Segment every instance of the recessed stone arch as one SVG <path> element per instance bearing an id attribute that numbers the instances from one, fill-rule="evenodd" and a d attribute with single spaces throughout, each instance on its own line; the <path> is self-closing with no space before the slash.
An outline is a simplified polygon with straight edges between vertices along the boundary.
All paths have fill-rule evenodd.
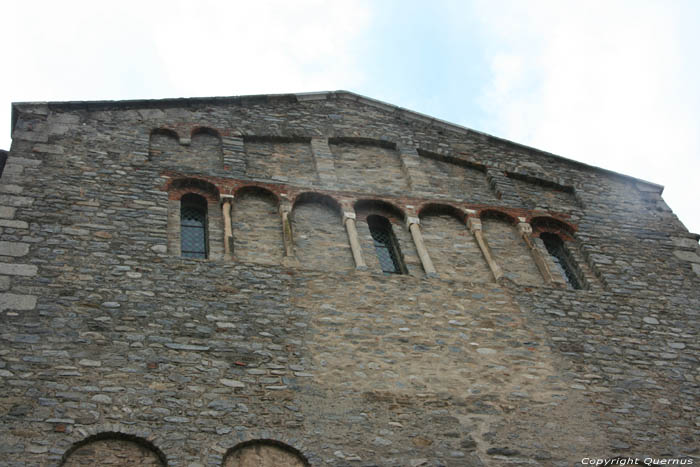
<path id="1" fill-rule="evenodd" d="M 438 274 L 446 278 L 476 282 L 493 282 L 493 276 L 472 234 L 465 226 L 465 213 L 451 205 L 430 203 L 422 207 L 419 214 L 424 242 Z"/>
<path id="2" fill-rule="evenodd" d="M 529 249 L 516 227 L 517 219 L 511 215 L 502 211 L 494 209 L 481 210 L 480 215 L 484 236 L 487 241 L 496 262 L 503 271 L 503 276 L 520 285 L 542 285 L 544 281 L 542 275 L 538 269 Z"/>
<path id="3" fill-rule="evenodd" d="M 187 165 L 204 170 L 219 169 L 223 169 L 223 156 L 221 135 L 217 130 L 207 127 L 196 127 L 191 131 L 190 154 Z"/>
<path id="4" fill-rule="evenodd" d="M 168 463 L 165 454 L 151 442 L 139 436 L 118 432 L 101 432 L 74 443 L 64 454 L 59 465 L 63 467 L 94 466 L 117 466 L 121 467 L 136 466 L 166 467 Z"/>
<path id="5" fill-rule="evenodd" d="M 221 211 L 219 207 L 220 193 L 218 188 L 209 181 L 191 177 L 181 177 L 173 179 L 167 183 L 166 188 L 168 195 L 168 252 L 175 256 L 181 256 L 182 251 L 181 220 L 181 200 L 188 195 L 198 195 L 206 200 L 206 229 L 207 257 L 213 259 L 219 259 L 223 257 L 223 220 Z"/>
<path id="6" fill-rule="evenodd" d="M 354 207 L 357 217 L 357 229 L 363 256 L 369 270 L 376 271 L 383 271 L 378 259 L 373 237 L 367 219 L 371 216 L 379 216 L 384 218 L 390 223 L 392 232 L 396 239 L 400 253 L 400 259 L 409 275 L 420 277 L 424 275 L 423 267 L 408 229 L 405 224 L 406 218 L 405 212 L 394 204 L 383 200 L 371 199 L 362 199 L 355 202 Z"/>
<path id="7" fill-rule="evenodd" d="M 298 450 L 286 444 L 275 440 L 265 439 L 259 439 L 240 443 L 229 450 L 224 457 L 222 467 L 309 467 L 310 465 L 305 456 Z"/>
<path id="8" fill-rule="evenodd" d="M 295 253 L 302 267 L 330 271 L 336 270 L 345 271 L 354 269 L 354 263 L 347 234 L 343 225 L 342 209 L 339 203 L 330 196 L 311 192 L 305 192 L 296 197 L 291 215 L 292 229 L 294 233 Z"/>
<path id="9" fill-rule="evenodd" d="M 279 198 L 271 191 L 258 186 L 245 186 L 240 188 L 235 192 L 231 215 L 233 242 L 233 255 L 236 260 L 244 262 L 271 264 L 280 264 L 284 255 L 284 244 L 281 219 L 279 212 Z"/>
<path id="10" fill-rule="evenodd" d="M 576 228 L 565 221 L 549 216 L 536 216 L 531 219 L 530 223 L 533 230 L 533 240 L 542 253 L 550 271 L 554 282 L 572 289 L 588 289 L 592 283 L 596 287 L 599 283 L 593 271 L 581 253 L 580 246 L 574 235 Z"/>
<path id="11" fill-rule="evenodd" d="M 155 128 L 151 130 L 149 137 L 149 157 L 153 162 L 161 164 L 169 165 L 177 159 L 177 155 L 183 151 L 180 145 L 180 138 L 177 132 L 168 128 Z"/>

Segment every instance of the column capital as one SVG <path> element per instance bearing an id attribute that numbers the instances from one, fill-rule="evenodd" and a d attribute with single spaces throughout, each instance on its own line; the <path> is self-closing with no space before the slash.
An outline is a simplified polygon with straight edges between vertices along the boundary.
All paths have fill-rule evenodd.
<path id="1" fill-rule="evenodd" d="M 482 229 L 482 224 L 480 219 L 476 217 L 469 216 L 467 219 L 467 225 L 470 231 L 481 231 Z"/>
<path id="2" fill-rule="evenodd" d="M 289 200 L 286 195 L 282 194 L 281 197 L 279 204 L 279 212 L 282 213 L 287 213 L 287 214 L 291 212 L 292 208 L 291 202 Z"/>
<path id="3" fill-rule="evenodd" d="M 221 204 L 228 203 L 232 202 L 234 199 L 235 198 L 234 195 L 230 194 L 224 194 L 220 195 L 220 200 Z"/>
<path id="4" fill-rule="evenodd" d="M 532 234 L 532 227 L 529 223 L 522 221 L 520 222 L 519 222 L 517 226 L 518 230 L 521 234 L 525 234 L 528 235 Z M 523 218 L 518 218 L 521 219 L 525 219 Z"/>
<path id="5" fill-rule="evenodd" d="M 343 220 L 345 221 L 349 219 L 356 219 L 356 213 L 351 211 L 343 211 Z"/>
<path id="6" fill-rule="evenodd" d="M 406 219 L 406 225 L 409 229 L 412 224 L 420 225 L 420 219 L 417 217 L 411 216 L 407 216 Z"/>

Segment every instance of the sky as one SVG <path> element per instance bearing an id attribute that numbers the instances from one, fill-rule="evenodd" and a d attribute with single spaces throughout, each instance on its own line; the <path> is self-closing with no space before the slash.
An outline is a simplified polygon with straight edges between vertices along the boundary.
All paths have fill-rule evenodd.
<path id="1" fill-rule="evenodd" d="M 700 15 L 700 2 L 693 0 L 621 0 L 413 1 L 373 0 L 330 1 L 310 0 L 239 2 L 233 1 L 39 1 L 0 4 L 0 56 L 4 58 L 0 103 L 0 149 L 10 149 L 10 102 L 35 101 L 144 99 L 347 90 L 572 159 L 664 185 L 664 199 L 690 231 L 700 233 Z"/>

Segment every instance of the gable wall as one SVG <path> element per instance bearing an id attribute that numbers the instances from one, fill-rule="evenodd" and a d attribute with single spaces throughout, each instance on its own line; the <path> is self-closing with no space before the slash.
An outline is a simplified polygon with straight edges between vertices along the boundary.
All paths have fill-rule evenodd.
<path id="1" fill-rule="evenodd" d="M 629 179 L 590 170 L 476 134 L 458 134 L 356 102 L 341 100 L 297 102 L 271 100 L 241 104 L 89 110 L 25 106 L 19 114 L 9 158 L 0 182 L 0 305 L 2 316 L 0 371 L 6 390 L 0 401 L 0 452 L 13 462 L 56 463 L 73 444 L 101 431 L 127 432 L 153 442 L 172 465 L 221 464 L 229 450 L 244 440 L 271 439 L 297 449 L 314 465 L 346 465 L 353 462 L 381 465 L 498 465 L 510 461 L 571 465 L 585 456 L 688 454 L 697 443 L 693 408 L 698 405 L 697 314 L 700 305 L 695 244 L 655 192 Z M 553 216 L 575 227 L 571 245 L 594 287 L 576 292 L 546 284 L 514 223 L 502 235 L 484 219 L 483 233 L 506 277 L 495 281 L 482 254 L 450 261 L 462 247 L 461 233 L 430 231 L 445 222 L 424 221 L 421 226 L 429 254 L 434 251 L 437 275 L 426 274 L 408 225 L 426 203 L 444 203 L 474 218 L 482 209 L 498 209 L 513 217 Z M 208 205 L 216 210 L 226 195 L 232 195 L 232 255 L 223 255 L 223 220 L 211 225 L 209 243 L 220 249 L 216 259 L 181 260 L 168 245 L 171 204 L 167 183 L 184 176 L 205 180 L 220 192 Z M 410 275 L 384 275 L 378 270 L 370 235 L 360 212 L 355 220 L 367 269 L 355 270 L 346 246 L 338 247 L 336 268 L 333 246 L 347 237 L 346 220 L 325 210 L 292 212 L 294 197 L 311 190 L 333 198 L 349 214 L 358 200 L 382 200 L 398 210 L 391 222 Z M 154 150 L 152 130 L 166 128 L 177 134 L 164 147 L 173 157 Z M 287 256 L 282 210 L 290 208 L 292 249 L 300 248 L 299 257 Z M 318 251 L 310 248 L 308 218 L 322 227 Z M 271 191 L 265 199 L 237 191 L 251 184 Z M 473 244 L 476 238 L 463 222 L 450 217 L 450 228 L 461 225 Z M 198 128 L 210 128 L 199 147 L 192 132 Z M 375 157 L 386 162 L 361 171 Z"/>

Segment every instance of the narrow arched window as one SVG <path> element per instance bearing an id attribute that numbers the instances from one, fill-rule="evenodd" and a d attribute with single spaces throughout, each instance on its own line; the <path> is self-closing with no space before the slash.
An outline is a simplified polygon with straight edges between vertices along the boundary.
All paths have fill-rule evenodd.
<path id="1" fill-rule="evenodd" d="M 403 264 L 398 243 L 392 231 L 391 223 L 384 217 L 376 215 L 371 215 L 367 217 L 367 222 L 372 237 L 376 252 L 382 271 L 386 273 L 401 274 L 405 274 L 406 270 Z"/>
<path id="2" fill-rule="evenodd" d="M 566 282 L 569 288 L 576 289 L 582 289 L 581 282 L 573 266 L 573 262 L 560 237 L 554 234 L 545 232 L 539 236 L 543 242 L 555 265 Z"/>
<path id="3" fill-rule="evenodd" d="M 205 198 L 196 194 L 190 193 L 183 196 L 180 201 L 181 204 L 180 213 L 181 256 L 191 258 L 207 258 L 207 231 L 206 227 L 207 217 L 207 202 Z"/>

